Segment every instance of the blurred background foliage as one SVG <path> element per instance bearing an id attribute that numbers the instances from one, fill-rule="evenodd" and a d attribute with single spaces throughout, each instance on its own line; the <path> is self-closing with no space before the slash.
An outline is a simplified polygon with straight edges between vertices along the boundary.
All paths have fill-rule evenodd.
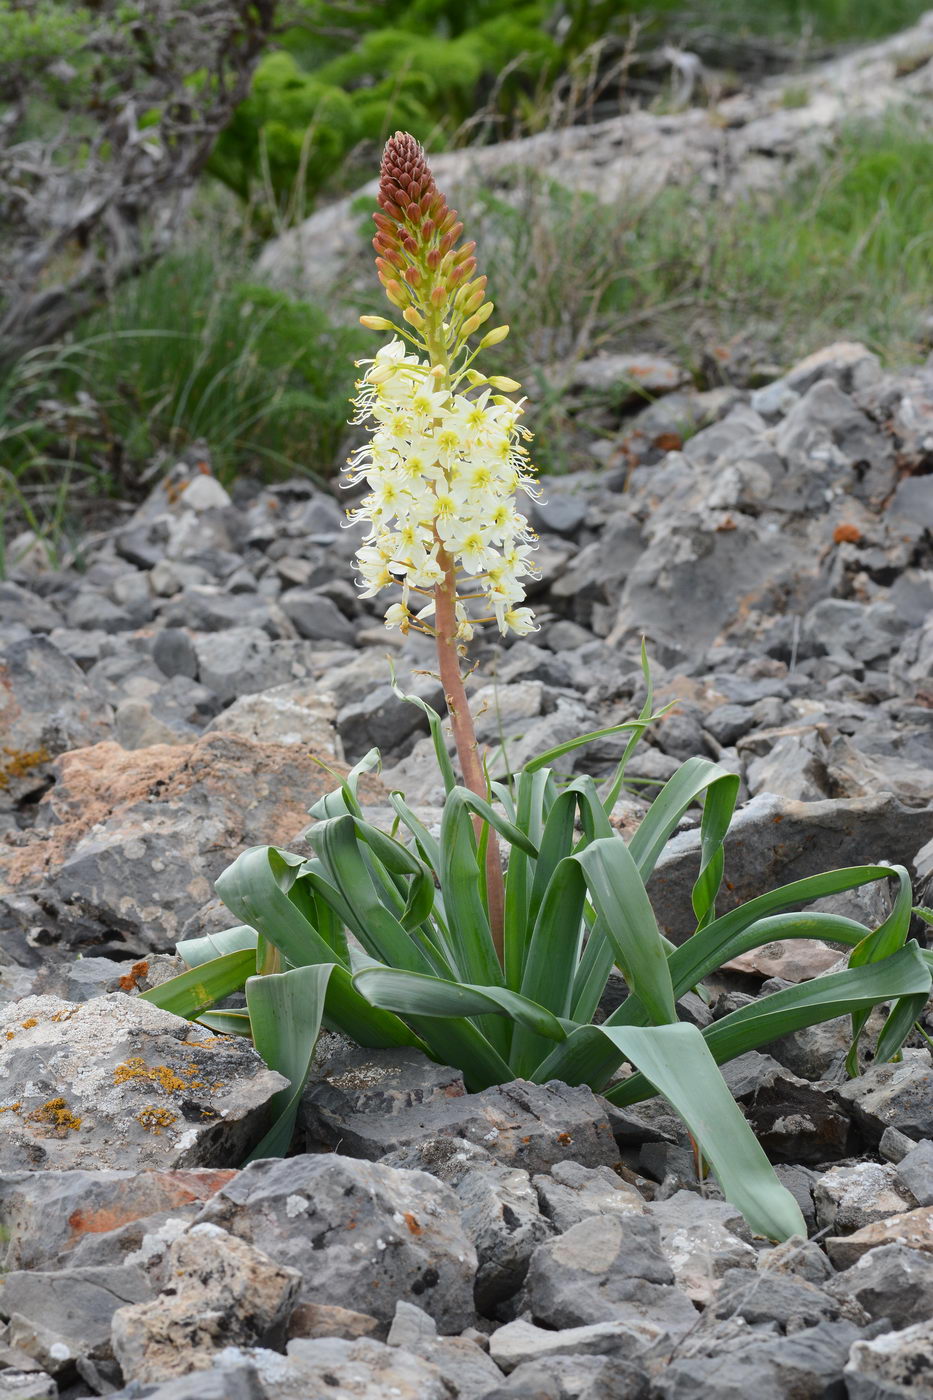
<path id="1" fill-rule="evenodd" d="M 219 137 L 174 251 L 110 293 L 64 337 L 0 367 L 0 525 L 62 526 L 92 498 L 134 498 L 185 447 L 204 443 L 220 476 L 337 472 L 341 461 L 353 360 L 370 343 L 334 297 L 324 306 L 259 284 L 254 263 L 267 237 L 301 221 L 318 204 L 374 178 L 382 142 L 397 126 L 408 129 L 436 151 L 614 115 L 633 104 L 666 111 L 672 103 L 672 68 L 665 45 L 697 54 L 723 94 L 776 70 L 788 74 L 786 105 L 807 105 L 806 63 L 907 26 L 930 6 L 926 0 L 529 0 L 280 0 L 277 39 L 257 64 L 249 94 Z M 927 354 L 933 281 L 928 214 L 933 198 L 933 147 L 901 120 L 845 132 L 829 160 L 766 203 L 709 204 L 676 190 L 622 209 L 532 181 L 517 200 L 490 196 L 481 212 L 484 234 L 496 250 L 493 295 L 514 329 L 510 357 L 535 399 L 540 463 L 551 471 L 579 466 L 580 429 L 599 434 L 615 422 L 611 402 L 566 403 L 553 362 L 606 349 L 653 349 L 679 357 L 701 387 L 719 382 L 709 347 L 752 337 L 777 366 L 833 338 L 863 338 L 892 364 Z M 102 26 L 131 26 L 145 1 L 0 0 L 0 99 L 29 90 L 20 117 L 28 133 L 53 138 L 62 121 L 91 123 L 96 95 L 108 88 L 107 44 L 87 45 Z M 191 55 L 190 85 L 206 81 Z"/>

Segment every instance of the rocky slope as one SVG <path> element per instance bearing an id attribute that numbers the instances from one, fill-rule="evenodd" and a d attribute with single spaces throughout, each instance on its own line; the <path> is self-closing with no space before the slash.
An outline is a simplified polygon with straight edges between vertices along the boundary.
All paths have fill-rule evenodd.
<path id="1" fill-rule="evenodd" d="M 695 1173 L 682 1126 L 659 1104 L 620 1114 L 585 1090 L 520 1084 L 468 1095 L 457 1074 L 408 1054 L 366 1054 L 325 1035 L 291 1159 L 236 1169 L 277 1080 L 245 1045 L 233 1052 L 131 995 L 161 975 L 175 939 L 232 923 L 212 894 L 212 879 L 246 844 L 299 844 L 308 805 L 331 784 L 310 754 L 340 768 L 378 744 L 387 768 L 362 788 L 377 815 L 397 785 L 431 821 L 441 798 L 420 714 L 391 693 L 386 650 L 405 684 L 440 702 L 424 645 L 389 634 L 352 586 L 353 539 L 336 498 L 299 481 L 227 492 L 194 461 L 180 463 L 143 506 L 51 567 L 39 542 L 23 536 L 0 594 L 0 998 L 0 1234 L 7 1272 L 1 1290 L 0 1396 L 154 1395 L 159 1400 L 388 1396 L 604 1400 L 848 1394 L 854 1400 L 920 1395 L 914 1379 L 933 1363 L 933 1069 L 925 1047 L 844 1081 L 845 1021 L 799 1033 L 729 1066 L 730 1084 L 807 1217 L 815 1241 L 768 1249 Z M 647 796 L 690 754 L 709 754 L 742 775 L 746 800 L 727 848 L 728 900 L 834 865 L 883 859 L 912 865 L 922 895 L 933 850 L 933 369 L 888 374 L 862 345 L 823 349 L 763 389 L 692 391 L 672 367 L 642 365 L 660 396 L 593 443 L 594 470 L 550 482 L 535 511 L 543 576 L 534 599 L 542 630 L 510 645 L 482 639 L 471 685 L 494 772 L 579 732 L 631 716 L 641 703 L 640 638 L 646 634 L 659 697 L 680 702 L 643 745 L 616 815 L 623 833 L 637 821 Z M 712 1007 L 694 998 L 688 1012 L 702 1024 L 761 988 L 812 977 L 827 965 L 819 948 L 773 946 L 724 975 Z M 661 922 L 676 939 L 686 933 L 698 833 L 685 823 L 651 885 Z M 629 382 L 632 363 L 607 357 L 579 366 L 577 384 Z M 574 754 L 578 769 L 608 774 L 620 750 L 606 740 Z"/>

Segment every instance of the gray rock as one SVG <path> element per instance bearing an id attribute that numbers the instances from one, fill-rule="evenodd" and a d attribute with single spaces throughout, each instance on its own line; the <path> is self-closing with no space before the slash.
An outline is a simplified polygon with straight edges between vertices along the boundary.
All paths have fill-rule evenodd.
<path id="1" fill-rule="evenodd" d="M 756 717 L 751 706 L 731 703 L 726 703 L 713 709 L 704 719 L 704 727 L 720 743 L 726 746 L 734 745 L 737 740 L 756 727 Z"/>
<path id="2" fill-rule="evenodd" d="M 12 581 L 0 581 L 0 614 L 5 625 L 19 625 L 29 633 L 50 632 L 61 626 L 62 618 L 56 608 L 33 592 Z"/>
<path id="3" fill-rule="evenodd" d="M 529 519 L 534 528 L 541 532 L 551 532 L 561 535 L 574 535 L 585 520 L 587 508 L 585 498 L 571 490 L 563 490 L 555 483 L 549 485 L 546 495 L 539 500 L 531 502 L 528 512 Z"/>
<path id="4" fill-rule="evenodd" d="M 933 1141 L 925 1138 L 897 1161 L 896 1175 L 899 1182 L 921 1206 L 933 1206 Z"/>
<path id="5" fill-rule="evenodd" d="M 481 1400 L 502 1381 L 502 1372 L 476 1342 L 464 1337 L 438 1337 L 435 1322 L 421 1309 L 402 1300 L 397 1304 L 396 1311 L 387 1339 L 389 1345 L 426 1360 L 438 1368 L 453 1393 L 464 1400 Z"/>
<path id="6" fill-rule="evenodd" d="M 826 486 L 838 484 L 860 500 L 880 502 L 893 487 L 895 481 L 893 448 L 880 430 L 830 379 L 816 381 L 792 408 L 775 432 L 775 446 L 792 471 L 799 472 L 802 478 L 801 505 L 817 504 Z M 809 476 L 813 484 L 809 489 L 803 484 Z"/>
<path id="7" fill-rule="evenodd" d="M 260 628 L 234 625 L 221 632 L 201 634 L 193 639 L 198 661 L 198 675 L 201 683 L 214 692 L 222 703 L 228 703 L 240 696 L 250 694 L 292 681 L 306 679 L 312 672 L 310 643 L 304 642 L 274 641 Z"/>
<path id="8" fill-rule="evenodd" d="M 774 1323 L 785 1334 L 797 1333 L 826 1321 L 837 1321 L 844 1318 L 862 1326 L 868 1319 L 854 1296 L 846 1293 L 838 1294 L 800 1278 L 771 1272 L 737 1269 L 724 1274 L 716 1291 L 712 1312 L 718 1318 L 741 1317 L 751 1325 Z"/>
<path id="9" fill-rule="evenodd" d="M 816 730 L 808 728 L 779 738 L 766 756 L 752 760 L 748 765 L 746 776 L 748 787 L 753 796 L 761 794 L 774 794 L 791 801 L 813 803 L 829 797 L 832 787 L 826 764 L 826 747 Z"/>
<path id="10" fill-rule="evenodd" d="M 852 1347 L 848 1363 L 843 1370 L 848 1400 L 899 1400 L 923 1395 L 928 1377 L 933 1369 L 933 1320 L 927 1318 L 902 1331 L 893 1331 L 868 1340 L 857 1340 Z"/>
<path id="11" fill-rule="evenodd" d="M 788 1337 L 769 1338 L 754 1328 L 737 1329 L 732 1321 L 721 1324 L 722 1332 L 711 1331 L 697 1336 L 694 1348 L 678 1356 L 655 1381 L 657 1400 L 747 1400 L 751 1393 L 759 1400 L 823 1400 L 838 1389 L 851 1346 L 859 1337 L 859 1329 L 850 1322 L 824 1322 Z"/>
<path id="12" fill-rule="evenodd" d="M 649 1392 L 649 1375 L 638 1363 L 613 1356 L 559 1355 L 545 1359 L 526 1362 L 516 1368 L 505 1383 L 488 1396 L 487 1400 L 603 1400 L 645 1400 Z"/>
<path id="13" fill-rule="evenodd" d="M 162 672 L 168 677 L 179 675 L 195 679 L 198 674 L 198 659 L 195 647 L 188 632 L 183 627 L 168 627 L 156 634 L 153 642 L 152 653 L 153 659 Z"/>
<path id="14" fill-rule="evenodd" d="M 724 846 L 730 883 L 717 900 L 717 912 L 722 913 L 776 886 L 842 866 L 883 859 L 893 863 L 908 863 L 928 835 L 931 811 L 906 808 L 886 793 L 870 798 L 800 803 L 762 793 L 737 812 Z M 660 858 L 648 889 L 662 930 L 678 943 L 696 928 L 691 915 L 690 894 L 698 867 L 699 831 L 693 830 L 673 835 Z"/>
<path id="15" fill-rule="evenodd" d="M 125 1378 L 146 1383 L 171 1379 L 193 1370 L 209 1369 L 216 1353 L 226 1346 L 278 1346 L 284 1342 L 286 1317 L 302 1280 L 298 1271 L 276 1264 L 260 1250 L 212 1225 L 199 1223 L 170 1244 L 164 1263 L 165 1286 L 157 1298 L 136 1301 L 114 1313 L 112 1320 L 112 1347 Z"/>
<path id="16" fill-rule="evenodd" d="M 696 1312 L 686 1296 L 674 1286 L 674 1273 L 661 1248 L 658 1226 L 643 1216 L 589 1217 L 552 1241 L 541 1244 L 532 1257 L 525 1288 L 526 1304 L 535 1322 L 556 1328 L 583 1326 L 596 1322 L 620 1321 L 636 1329 L 645 1325 L 668 1332 L 674 1339 L 684 1335 L 696 1322 Z"/>
<path id="17" fill-rule="evenodd" d="M 650 1205 L 649 1212 L 660 1228 L 661 1247 L 672 1268 L 676 1284 L 697 1305 L 706 1307 L 717 1293 L 718 1280 L 739 1271 L 755 1269 L 759 1257 L 751 1244 L 747 1225 L 740 1213 L 725 1202 L 706 1199 L 689 1190 L 681 1190 L 664 1200 L 657 1200 Z"/>
<path id="18" fill-rule="evenodd" d="M 260 1374 L 271 1400 L 302 1400 L 306 1397 L 330 1394 L 336 1400 L 356 1395 L 372 1400 L 451 1400 L 449 1387 L 440 1368 L 420 1357 L 369 1338 L 351 1341 L 331 1338 L 314 1340 L 296 1339 L 288 1343 L 288 1363 L 281 1383 L 274 1384 L 275 1371 L 270 1375 L 260 1368 Z"/>
<path id="19" fill-rule="evenodd" d="M 883 1132 L 878 1144 L 878 1154 L 886 1161 L 898 1164 L 917 1146 L 912 1139 L 898 1129 L 889 1126 Z"/>
<path id="20" fill-rule="evenodd" d="M 51 759 L 64 751 L 94 744 L 110 736 L 113 711 L 89 684 L 79 667 L 45 638 L 37 637 L 9 644 L 0 654 L 0 734 L 4 735 L 0 755 L 0 811 L 47 787 Z"/>
<path id="21" fill-rule="evenodd" d="M 334 701 L 314 682 L 304 681 L 269 687 L 261 692 L 240 697 L 209 724 L 209 731 L 240 734 L 258 742 L 274 743 L 291 747 L 302 746 L 321 759 L 342 761 L 343 752 L 336 730 L 336 716 Z"/>
<path id="22" fill-rule="evenodd" d="M 418 707 L 399 698 L 387 683 L 373 689 L 363 698 L 342 706 L 337 715 L 337 728 L 349 760 L 356 761 L 372 746 L 391 753 L 417 732 L 428 730 L 427 718 Z M 415 678 L 408 693 L 415 693 L 436 709 L 443 709 L 443 691 L 440 683 L 428 677 Z"/>
<path id="23" fill-rule="evenodd" d="M 822 1285 L 834 1276 L 834 1270 L 825 1254 L 816 1244 L 796 1235 L 759 1255 L 758 1266 L 761 1271 L 801 1278 L 811 1283 Z"/>
<path id="24" fill-rule="evenodd" d="M 293 588 L 281 595 L 281 609 L 292 622 L 301 637 L 313 641 L 332 641 L 348 646 L 355 645 L 356 628 L 330 597 L 320 590 Z"/>
<path id="25" fill-rule="evenodd" d="M 268 1102 L 287 1082 L 266 1067 L 251 1045 L 235 1037 L 219 1042 L 205 1030 L 137 998 L 114 992 L 77 1005 L 51 996 L 29 997 L 0 1013 L 0 1073 L 8 1100 L 0 1117 L 0 1167 L 4 1169 L 153 1166 L 173 1168 L 224 1165 L 240 1161 L 263 1133 Z"/>
<path id="26" fill-rule="evenodd" d="M 898 1189 L 896 1169 L 892 1165 L 869 1162 L 861 1162 L 854 1166 L 836 1166 L 821 1176 L 813 1192 L 819 1224 L 830 1229 L 834 1235 L 852 1234 L 866 1226 L 911 1209 L 915 1203 L 906 1193 Z"/>
<path id="27" fill-rule="evenodd" d="M 111 1359 L 111 1325 L 115 1312 L 127 1304 L 142 1303 L 152 1295 L 149 1281 L 139 1269 L 128 1266 L 29 1272 L 13 1271 L 4 1276 L 1 1307 L 10 1320 L 9 1339 L 12 1345 L 28 1353 L 43 1368 L 55 1374 L 70 1370 L 78 1357 Z"/>
<path id="28" fill-rule="evenodd" d="M 11 1368 L 0 1371 L 0 1397 L 4 1400 L 57 1400 L 59 1393 L 58 1387 L 54 1378 L 41 1370 L 30 1371 Z"/>
<path id="29" fill-rule="evenodd" d="M 556 1080 L 542 1086 L 519 1080 L 474 1094 L 457 1093 L 461 1080 L 455 1071 L 428 1070 L 428 1093 L 413 1093 L 411 1103 L 397 1090 L 400 1070 L 403 1083 L 410 1083 L 413 1061 L 416 1079 L 428 1069 L 410 1052 L 370 1053 L 360 1067 L 310 1085 L 303 1099 L 302 1119 L 309 1141 L 323 1142 L 374 1160 L 409 1149 L 406 1165 L 417 1162 L 417 1149 L 441 1139 L 464 1140 L 481 1146 L 501 1163 L 531 1172 L 546 1171 L 570 1152 L 585 1166 L 609 1165 L 618 1159 L 618 1151 L 602 1104 L 586 1086 L 568 1086 Z M 367 1070 L 367 1059 L 376 1066 L 374 1073 Z M 395 1068 L 385 1075 L 386 1062 Z"/>
<path id="30" fill-rule="evenodd" d="M 874 1322 L 885 1317 L 896 1330 L 933 1317 L 933 1256 L 901 1244 L 890 1244 L 868 1250 L 849 1268 L 836 1275 L 826 1286 L 826 1291 L 836 1298 L 854 1300 Z"/>
<path id="31" fill-rule="evenodd" d="M 590 1216 L 648 1214 L 647 1204 L 635 1188 L 627 1183 L 609 1166 L 586 1167 L 573 1159 L 554 1163 L 549 1174 L 535 1175 L 533 1182 L 542 1211 L 559 1232 L 564 1232 Z"/>
<path id="32" fill-rule="evenodd" d="M 140 1386 L 134 1383 L 113 1395 L 113 1400 L 174 1400 L 269 1400 L 269 1392 L 262 1386 L 254 1366 L 245 1359 L 235 1355 L 230 1358 L 232 1364 L 221 1368 L 194 1372 L 190 1375 L 156 1386 Z"/>
<path id="33" fill-rule="evenodd" d="M 837 1086 L 835 1092 L 870 1141 L 877 1142 L 887 1127 L 893 1127 L 913 1138 L 933 1138 L 933 1071 L 928 1050 L 904 1050 L 902 1063 L 884 1063 L 872 1065 L 862 1076 Z"/>
<path id="34" fill-rule="evenodd" d="M 474 1296 L 478 1312 L 491 1316 L 496 1306 L 516 1294 L 525 1279 L 530 1259 L 537 1245 L 554 1233 L 553 1225 L 539 1212 L 537 1197 L 527 1172 L 516 1168 L 493 1165 L 467 1170 L 454 1186 L 460 1205 L 462 1226 L 477 1251 L 478 1265 L 474 1286 Z"/>
<path id="35" fill-rule="evenodd" d="M 450 1188 L 423 1173 L 403 1171 L 328 1154 L 253 1162 L 206 1203 L 201 1217 L 259 1246 L 276 1261 L 299 1269 L 305 1279 L 298 1301 L 323 1302 L 364 1312 L 390 1323 L 400 1298 L 424 1308 L 445 1332 L 458 1332 L 473 1321 L 472 1285 L 478 1259 L 460 1224 L 457 1200 Z"/>
<path id="36" fill-rule="evenodd" d="M 537 1326 L 524 1320 L 517 1320 L 498 1328 L 490 1337 L 490 1354 L 493 1361 L 506 1373 L 534 1362 L 549 1362 L 561 1356 L 619 1355 L 628 1358 L 635 1358 L 648 1352 L 664 1334 L 659 1328 L 652 1328 L 648 1323 L 642 1327 L 619 1320 L 554 1330 Z"/>

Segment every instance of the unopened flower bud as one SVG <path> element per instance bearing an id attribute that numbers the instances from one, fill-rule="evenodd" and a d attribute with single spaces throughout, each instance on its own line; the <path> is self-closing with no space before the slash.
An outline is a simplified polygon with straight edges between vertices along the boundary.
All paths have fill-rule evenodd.
<path id="1" fill-rule="evenodd" d="M 479 324 L 483 324 L 488 320 L 494 309 L 494 303 L 491 301 L 487 301 L 476 311 L 473 319 L 477 320 Z"/>
<path id="2" fill-rule="evenodd" d="M 390 302 L 402 310 L 410 304 L 410 298 L 406 290 L 401 283 L 394 279 L 389 279 L 384 284 L 387 296 Z"/>
<path id="3" fill-rule="evenodd" d="M 390 331 L 394 329 L 392 322 L 383 317 L 374 315 L 361 315 L 359 319 L 361 325 L 369 329 L 381 331 Z"/>
<path id="4" fill-rule="evenodd" d="M 504 392 L 512 392 L 516 391 L 521 387 L 520 383 L 506 376 L 492 376 L 487 381 L 491 386 Z"/>
<path id="5" fill-rule="evenodd" d="M 424 318 L 414 307 L 410 305 L 403 310 L 402 318 L 415 329 L 420 330 L 425 324 Z"/>
<path id="6" fill-rule="evenodd" d="M 489 348 L 499 344 L 506 339 L 511 329 L 508 324 L 503 324 L 491 330 L 485 335 L 480 344 L 480 349 Z"/>
<path id="7" fill-rule="evenodd" d="M 472 335 L 479 327 L 481 323 L 478 317 L 474 315 L 466 320 L 463 324 L 461 330 L 461 334 L 464 339 Z"/>

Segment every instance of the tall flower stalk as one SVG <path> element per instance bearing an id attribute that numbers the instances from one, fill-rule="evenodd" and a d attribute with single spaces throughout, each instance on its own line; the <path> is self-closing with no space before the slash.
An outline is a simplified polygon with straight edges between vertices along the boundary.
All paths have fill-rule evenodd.
<path id="1" fill-rule="evenodd" d="M 520 423 L 524 403 L 507 397 L 521 386 L 505 376 L 486 376 L 475 364 L 479 354 L 506 339 L 509 326 L 501 325 L 476 338 L 495 308 L 486 297 L 487 277 L 477 274 L 474 242 L 462 242 L 463 226 L 436 185 L 422 147 L 409 134 L 397 133 L 387 142 L 382 163 L 374 242 L 378 275 L 390 304 L 401 313 L 401 325 L 374 314 L 360 318 L 368 328 L 394 334 L 371 360 L 360 361 L 356 422 L 373 425 L 368 441 L 349 460 L 345 483 L 367 482 L 367 493 L 347 517 L 369 524 L 356 560 L 364 597 L 392 588 L 402 594 L 385 612 L 386 625 L 431 635 L 436 641 L 438 666 L 465 786 L 486 797 L 487 787 L 460 661 L 477 624 L 494 623 L 502 633 L 526 634 L 537 627 L 530 609 L 523 606 L 524 578 L 534 574 L 535 535 L 516 505 L 517 493 L 536 494 L 526 442 L 532 436 Z M 490 828 L 486 853 L 487 894 L 493 937 L 501 962 L 504 895 L 498 845 Z"/>

